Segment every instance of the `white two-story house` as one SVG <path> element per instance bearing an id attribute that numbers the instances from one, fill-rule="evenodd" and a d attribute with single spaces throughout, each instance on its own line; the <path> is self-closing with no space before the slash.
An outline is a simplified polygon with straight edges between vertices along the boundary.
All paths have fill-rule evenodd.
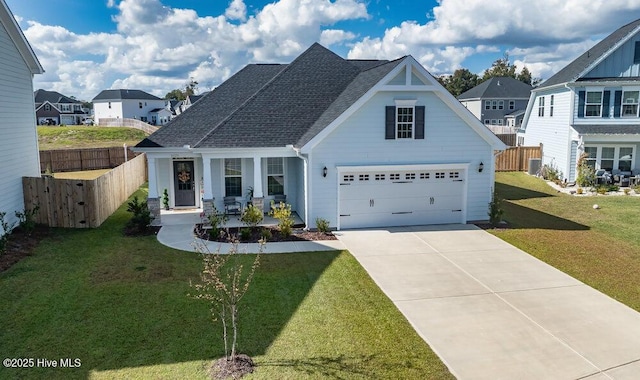
<path id="1" fill-rule="evenodd" d="M 140 90 L 122 89 L 102 90 L 93 100 L 95 123 L 100 126 L 100 119 L 126 118 L 139 120 L 154 125 L 161 125 L 165 124 L 170 120 L 171 112 L 166 109 L 166 101 L 153 95 Z M 161 111 L 166 110 L 166 112 Z"/>
<path id="2" fill-rule="evenodd" d="M 640 19 L 619 28 L 532 91 L 523 124 L 524 145 L 543 145 L 543 164 L 555 166 L 562 172 L 562 177 L 570 182 L 576 180 L 577 162 L 582 153 L 588 153 L 587 162 L 596 169 L 602 169 L 612 173 L 621 172 L 636 174 L 640 164 L 637 154 L 640 143 Z"/>

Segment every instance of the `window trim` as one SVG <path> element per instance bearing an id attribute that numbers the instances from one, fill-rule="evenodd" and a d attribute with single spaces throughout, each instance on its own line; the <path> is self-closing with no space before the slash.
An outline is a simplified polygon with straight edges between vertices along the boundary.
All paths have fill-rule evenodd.
<path id="1" fill-rule="evenodd" d="M 538 117 L 544 117 L 545 98 L 545 96 L 540 96 L 538 99 Z"/>
<path id="2" fill-rule="evenodd" d="M 588 157 L 586 161 L 593 161 L 595 170 L 603 169 L 602 166 L 602 160 L 613 161 L 612 166 L 613 170 L 618 170 L 620 161 L 630 161 L 630 170 L 635 170 L 634 164 L 635 146 L 631 145 L 619 144 L 585 144 L 585 148 L 584 150 L 586 153 L 586 148 L 596 148 L 596 158 Z M 625 148 L 631 149 L 631 156 L 630 160 L 620 160 L 620 150 Z M 602 152 L 604 148 L 614 148 L 613 158 L 602 158 Z"/>
<path id="3" fill-rule="evenodd" d="M 637 89 L 623 89 L 622 92 L 620 117 L 627 118 L 638 118 L 638 112 L 640 108 L 640 91 Z M 625 97 L 625 93 L 630 93 L 634 91 L 637 95 L 635 103 L 625 103 L 629 98 Z M 632 115 L 625 115 L 625 106 L 635 106 L 635 113 Z"/>
<path id="4" fill-rule="evenodd" d="M 267 194 L 268 196 L 279 195 L 284 195 L 286 192 L 285 185 L 286 187 L 285 164 L 284 157 L 267 157 L 266 162 L 266 178 L 267 184 L 266 182 Z M 272 192 L 269 183 L 269 177 L 282 177 L 282 192 L 280 193 Z M 281 172 L 275 173 L 271 173 L 270 170 L 271 166 L 270 165 L 270 160 L 280 160 L 280 164 L 282 169 Z"/>
<path id="5" fill-rule="evenodd" d="M 515 100 L 509 100 L 509 110 L 514 110 L 515 108 Z"/>
<path id="6" fill-rule="evenodd" d="M 224 158 L 222 161 L 223 166 L 224 186 L 224 196 L 229 196 L 242 197 L 242 180 L 243 166 L 243 162 L 242 158 Z M 240 178 L 240 186 L 239 194 L 227 194 L 227 178 Z M 239 174 L 227 174 L 227 160 L 238 160 L 240 165 L 239 166 Z"/>
<path id="7" fill-rule="evenodd" d="M 414 140 L 416 135 L 416 107 L 417 99 L 410 100 L 395 100 L 395 140 Z M 411 111 L 410 115 L 411 119 L 409 128 L 409 136 L 401 137 L 400 124 L 407 125 L 410 123 L 406 122 L 401 122 L 399 119 L 400 114 L 399 111 L 401 109 L 410 109 Z"/>
<path id="8" fill-rule="evenodd" d="M 584 109 L 584 117 L 587 118 L 598 118 L 602 117 L 603 106 L 603 102 L 604 98 L 603 90 L 597 89 L 599 90 L 585 90 Z M 589 94 L 592 93 L 599 93 L 600 95 L 600 102 L 598 103 L 591 103 L 587 100 L 589 100 Z M 598 114 L 596 115 L 589 115 L 587 114 L 587 110 L 589 106 L 594 106 L 597 104 L 599 105 Z"/>

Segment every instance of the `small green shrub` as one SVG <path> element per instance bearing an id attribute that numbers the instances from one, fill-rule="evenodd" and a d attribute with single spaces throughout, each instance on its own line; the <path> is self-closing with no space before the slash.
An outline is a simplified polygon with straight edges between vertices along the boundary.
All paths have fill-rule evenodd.
<path id="1" fill-rule="evenodd" d="M 139 232 L 143 232 L 147 230 L 153 219 L 153 217 L 148 207 L 147 201 L 140 201 L 136 195 L 131 201 L 127 203 L 127 211 L 132 213 L 133 215 L 131 219 L 127 224 L 127 226 L 136 230 Z"/>
<path id="2" fill-rule="evenodd" d="M 291 216 L 291 205 L 280 202 L 277 206 L 272 200 L 271 205 L 271 209 L 269 215 L 273 217 L 278 220 L 278 228 L 280 232 L 283 236 L 287 236 L 291 235 L 294 222 L 293 218 Z"/>
<path id="3" fill-rule="evenodd" d="M 624 188 L 623 190 L 625 195 L 630 195 L 631 189 L 627 188 Z"/>
<path id="4" fill-rule="evenodd" d="M 272 239 L 272 235 L 271 231 L 267 228 L 263 228 L 261 231 L 261 239 L 265 241 L 268 241 Z"/>
<path id="5" fill-rule="evenodd" d="M 0 227 L 3 231 L 0 231 L 0 254 L 3 254 L 5 252 L 9 237 L 13 229 L 14 225 L 9 223 L 5 220 L 6 212 L 0 212 Z"/>
<path id="6" fill-rule="evenodd" d="M 240 231 L 240 240 L 245 241 L 247 241 L 251 239 L 251 232 L 252 232 L 251 228 L 242 228 Z"/>
<path id="7" fill-rule="evenodd" d="M 596 182 L 595 169 L 587 164 L 588 153 L 583 153 L 580 157 L 578 161 L 577 170 L 577 174 L 576 183 L 580 186 L 593 186 Z"/>
<path id="8" fill-rule="evenodd" d="M 264 217 L 262 210 L 256 207 L 250 206 L 251 207 L 246 207 L 242 213 L 240 220 L 248 227 L 255 227 L 263 221 Z"/>
<path id="9" fill-rule="evenodd" d="M 210 237 L 214 240 L 216 240 L 220 237 L 221 229 L 228 221 L 228 216 L 223 213 L 219 213 L 215 206 L 213 206 L 212 212 L 207 218 L 212 228 L 209 232 Z"/>
<path id="10" fill-rule="evenodd" d="M 544 165 L 541 169 L 541 174 L 544 179 L 550 181 L 560 181 L 562 176 L 562 173 L 552 161 L 551 163 L 547 164 Z"/>
<path id="11" fill-rule="evenodd" d="M 163 192 L 162 203 L 163 201 L 163 207 L 166 209 L 164 210 L 169 210 L 169 198 L 168 189 L 165 188 Z"/>
<path id="12" fill-rule="evenodd" d="M 639 194 L 640 194 L 640 185 L 635 185 L 633 188 L 634 193 Z"/>
<path id="13" fill-rule="evenodd" d="M 329 221 L 323 218 L 316 218 L 316 227 L 318 231 L 324 233 L 328 233 L 330 232 L 330 228 Z"/>
<path id="14" fill-rule="evenodd" d="M 35 217 L 39 210 L 39 205 L 35 205 L 32 210 L 26 209 L 22 212 L 16 211 L 15 214 L 19 221 L 19 227 L 29 236 L 34 230 L 36 226 L 36 221 Z"/>
<path id="15" fill-rule="evenodd" d="M 502 199 L 498 197 L 498 195 L 494 192 L 492 197 L 492 201 L 489 204 L 489 211 L 488 213 L 490 224 L 495 227 L 499 225 L 502 220 L 502 216 L 504 212 L 502 208 Z"/>

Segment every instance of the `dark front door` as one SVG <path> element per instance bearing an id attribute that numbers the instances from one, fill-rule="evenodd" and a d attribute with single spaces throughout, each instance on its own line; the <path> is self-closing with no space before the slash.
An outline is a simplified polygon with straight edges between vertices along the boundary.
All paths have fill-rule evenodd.
<path id="1" fill-rule="evenodd" d="M 174 175 L 175 197 L 175 206 L 179 207 L 182 206 L 195 206 L 195 196 L 194 161 L 174 161 Z"/>

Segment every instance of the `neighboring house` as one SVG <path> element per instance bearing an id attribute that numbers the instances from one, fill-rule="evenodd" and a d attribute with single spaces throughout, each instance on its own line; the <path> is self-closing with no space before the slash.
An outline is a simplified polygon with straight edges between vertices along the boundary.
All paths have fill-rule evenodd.
<path id="1" fill-rule="evenodd" d="M 458 96 L 458 100 L 466 107 L 481 121 L 496 133 L 505 133 L 504 130 L 509 129 L 504 127 L 513 127 L 512 132 L 514 133 L 521 125 L 525 109 L 526 109 L 532 86 L 511 77 L 494 77 L 487 80 Z"/>
<path id="2" fill-rule="evenodd" d="M 199 100 L 209 92 L 205 92 L 199 95 L 191 95 L 187 96 L 185 100 L 180 104 L 179 109 L 180 107 L 180 111 L 178 114 L 183 112 L 190 108 L 193 104 Z"/>
<path id="3" fill-rule="evenodd" d="M 111 89 L 100 92 L 93 100 L 95 121 L 98 126 L 101 118 L 123 118 L 136 119 L 154 125 L 160 125 L 161 120 L 157 110 L 166 108 L 166 101 L 155 96 L 140 90 L 118 89 Z M 155 123 L 152 116 L 156 116 Z M 165 122 L 168 122 L 168 117 Z"/>
<path id="4" fill-rule="evenodd" d="M 40 176 L 40 169 L 33 90 L 33 75 L 45 72 L 42 67 L 4 0 L 0 0 L 0 70 L 0 147 L 0 212 L 6 212 L 5 220 L 11 223 L 16 222 L 15 211 L 24 211 L 22 176 Z M 0 234 L 5 233 L 0 226 Z"/>
<path id="5" fill-rule="evenodd" d="M 615 31 L 533 90 L 523 123 L 525 145 L 543 144 L 543 164 L 552 165 L 560 170 L 564 179 L 573 182 L 576 178 L 577 161 L 582 153 L 589 153 L 588 163 L 597 169 L 603 169 L 610 172 L 617 171 L 631 172 L 639 167 L 638 150 L 640 143 L 640 19 Z"/>
<path id="6" fill-rule="evenodd" d="M 39 88 L 34 94 L 37 123 L 41 125 L 81 125 L 85 120 L 91 116 L 82 106 L 82 102 L 71 98 L 54 91 L 47 91 Z"/>
<path id="7" fill-rule="evenodd" d="M 486 219 L 493 188 L 495 156 L 505 145 L 470 113 L 410 55 L 393 61 L 346 60 L 316 43 L 290 64 L 250 64 L 231 77 L 181 115 L 139 143 L 135 149 L 148 154 L 149 206 L 157 216 L 160 208 L 159 194 L 168 188 L 171 207 L 202 208 L 205 213 L 223 209 L 225 196 L 243 203 L 250 201 L 267 212 L 271 200 L 282 195 L 309 227 L 314 229 L 316 218 L 324 218 L 335 228 L 460 223 Z"/>

